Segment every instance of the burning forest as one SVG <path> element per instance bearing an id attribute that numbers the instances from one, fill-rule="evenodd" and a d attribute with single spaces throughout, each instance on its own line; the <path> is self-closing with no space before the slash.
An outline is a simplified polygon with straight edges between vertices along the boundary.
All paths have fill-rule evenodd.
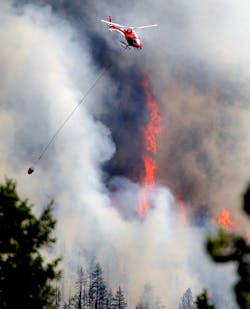
<path id="1" fill-rule="evenodd" d="M 249 137 L 250 95 L 248 84 L 250 78 L 249 61 L 250 7 L 246 1 L 236 5 L 234 0 L 204 3 L 194 0 L 188 2 L 156 1 L 121 2 L 117 1 L 21 0 L 4 0 L 0 2 L 1 39 L 0 64 L 0 129 L 1 139 L 0 150 L 1 182 L 8 176 L 16 181 L 21 197 L 29 197 L 38 215 L 50 200 L 54 199 L 54 213 L 57 223 L 55 234 L 56 241 L 55 248 L 45 252 L 46 257 L 61 256 L 62 280 L 57 283 L 57 307 L 76 305 L 80 290 L 85 292 L 86 307 L 98 297 L 93 291 L 98 283 L 106 294 L 105 303 L 94 308 L 109 308 L 108 303 L 121 301 L 125 308 L 179 308 L 192 308 L 194 297 L 206 289 L 216 308 L 237 309 L 232 289 L 238 277 L 232 264 L 218 265 L 209 258 L 204 245 L 208 235 L 214 235 L 218 228 L 241 235 L 249 235 L 249 223 L 240 208 L 243 189 L 250 179 L 249 159 L 250 149 Z M 108 32 L 100 21 L 112 15 L 118 23 L 132 26 L 158 24 L 154 29 L 138 29 L 138 35 L 143 44 L 142 48 L 126 47 L 113 32 Z"/>
<path id="2" fill-rule="evenodd" d="M 145 78 L 143 82 L 143 86 L 146 93 L 147 106 L 149 113 L 149 119 L 147 124 L 143 135 L 144 143 L 145 148 L 143 152 L 144 173 L 143 182 L 143 187 L 140 194 L 138 210 L 138 214 L 141 218 L 145 217 L 150 209 L 149 200 L 149 195 L 151 190 L 154 190 L 157 167 L 155 160 L 153 157 L 157 152 L 157 137 L 160 133 L 160 116 L 158 111 L 158 107 L 156 103 L 153 98 L 151 91 L 149 89 L 149 79 Z"/>

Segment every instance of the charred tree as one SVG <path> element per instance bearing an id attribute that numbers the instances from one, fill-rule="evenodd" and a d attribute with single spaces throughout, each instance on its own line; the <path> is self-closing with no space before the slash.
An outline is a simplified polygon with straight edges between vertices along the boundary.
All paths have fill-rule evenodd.
<path id="1" fill-rule="evenodd" d="M 112 309 L 123 309 L 127 308 L 127 302 L 126 302 L 124 294 L 120 286 L 119 286 L 113 299 L 113 302 Z"/>
<path id="2" fill-rule="evenodd" d="M 112 309 L 113 307 L 113 297 L 112 290 L 110 289 L 107 294 L 105 304 L 105 308 L 108 309 Z"/>
<path id="3" fill-rule="evenodd" d="M 89 302 L 90 308 L 96 309 L 100 309 L 104 308 L 106 298 L 107 294 L 107 288 L 104 281 L 103 276 L 102 268 L 100 266 L 98 262 L 91 273 L 91 279 L 89 289 Z"/>
<path id="4" fill-rule="evenodd" d="M 74 297 L 74 308 L 77 309 L 82 309 L 84 308 L 83 303 L 83 284 L 84 276 L 82 267 L 81 267 L 78 272 L 78 279 L 76 283 L 76 295 Z"/>

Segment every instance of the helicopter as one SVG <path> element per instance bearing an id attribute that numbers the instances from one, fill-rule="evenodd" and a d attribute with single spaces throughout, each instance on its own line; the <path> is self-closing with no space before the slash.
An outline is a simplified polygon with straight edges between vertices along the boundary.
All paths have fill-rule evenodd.
<path id="1" fill-rule="evenodd" d="M 140 38 L 134 30 L 135 29 L 140 29 L 154 27 L 159 25 L 155 24 L 143 26 L 135 27 L 126 26 L 115 23 L 113 23 L 112 18 L 112 16 L 109 16 L 109 21 L 103 20 L 100 21 L 106 23 L 109 25 L 109 30 L 112 31 L 116 31 L 124 37 L 127 42 L 127 44 L 122 41 L 121 42 L 121 43 L 126 45 L 126 49 L 127 48 L 131 46 L 138 49 L 141 49 L 143 45 Z"/>

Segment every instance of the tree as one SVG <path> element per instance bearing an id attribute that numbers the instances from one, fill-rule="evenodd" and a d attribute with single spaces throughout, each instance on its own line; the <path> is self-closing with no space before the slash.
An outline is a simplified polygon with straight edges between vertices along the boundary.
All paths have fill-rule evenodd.
<path id="1" fill-rule="evenodd" d="M 28 309 L 33 308 L 39 309 L 42 308 L 53 308 L 53 303 L 55 296 L 55 290 L 52 285 L 54 280 L 60 277 L 60 272 L 56 270 L 60 259 L 57 259 L 51 262 L 46 262 L 40 252 L 40 248 L 46 248 L 56 241 L 51 235 L 55 227 L 56 222 L 52 216 L 52 202 L 47 206 L 38 218 L 32 214 L 32 207 L 27 200 L 21 200 L 16 191 L 16 184 L 10 180 L 6 180 L 5 184 L 0 186 L 0 308 L 15 308 L 17 302 L 19 307 Z"/>
<path id="2" fill-rule="evenodd" d="M 113 296 L 112 291 L 110 288 L 109 290 L 106 297 L 105 308 L 108 309 L 112 309 L 113 303 Z"/>
<path id="3" fill-rule="evenodd" d="M 219 230 L 218 234 L 216 238 L 208 238 L 207 243 L 207 249 L 209 254 L 215 262 L 222 263 L 234 261 L 238 266 L 238 270 L 239 280 L 234 288 L 237 302 L 241 309 L 250 309 L 250 245 L 243 236 L 237 235 L 223 231 L 224 230 Z M 250 216 L 250 185 L 246 191 L 243 197 L 243 210 Z"/>
<path id="4" fill-rule="evenodd" d="M 84 275 L 82 267 L 81 267 L 78 272 L 78 279 L 76 283 L 77 293 L 74 297 L 74 307 L 77 309 L 82 309 L 84 308 L 83 299 L 83 289 L 84 279 Z"/>
<path id="5" fill-rule="evenodd" d="M 146 283 L 144 286 L 144 289 L 142 295 L 141 295 L 139 303 L 136 305 L 136 309 L 149 309 L 153 308 L 154 300 L 153 293 L 153 289 L 150 283 Z"/>
<path id="6" fill-rule="evenodd" d="M 188 288 L 186 292 L 184 294 L 181 300 L 181 302 L 179 308 L 180 309 L 193 309 L 194 307 L 192 293 L 190 288 Z"/>
<path id="7" fill-rule="evenodd" d="M 55 294 L 55 298 L 56 296 L 55 301 L 55 309 L 60 309 L 61 305 L 62 297 L 61 293 L 60 288 L 56 287 Z"/>
<path id="8" fill-rule="evenodd" d="M 209 303 L 208 294 L 207 296 L 207 291 L 205 290 L 204 289 L 203 293 L 197 296 L 195 301 L 196 307 L 198 309 L 214 309 L 214 306 Z"/>
<path id="9" fill-rule="evenodd" d="M 92 308 L 97 309 L 103 309 L 106 301 L 107 292 L 107 288 L 103 278 L 103 272 L 101 267 L 99 263 L 97 263 L 94 268 L 92 272 L 90 274 L 90 278 L 88 295 L 89 299 L 89 307 Z"/>
<path id="10" fill-rule="evenodd" d="M 115 309 L 123 309 L 127 308 L 127 302 L 126 302 L 124 294 L 120 286 L 119 286 L 114 297 L 113 302 L 112 308 Z"/>

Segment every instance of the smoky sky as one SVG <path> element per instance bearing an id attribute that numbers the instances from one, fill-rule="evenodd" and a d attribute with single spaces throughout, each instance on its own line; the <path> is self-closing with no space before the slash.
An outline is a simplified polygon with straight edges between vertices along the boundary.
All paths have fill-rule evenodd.
<path id="1" fill-rule="evenodd" d="M 40 6 L 51 5 L 55 13 L 70 20 L 78 31 L 79 39 L 84 38 L 85 43 L 87 36 L 87 41 L 93 61 L 98 70 L 106 70 L 105 75 L 109 77 L 112 83 L 116 88 L 116 93 L 112 98 L 103 96 L 103 101 L 105 105 L 105 111 L 96 117 L 111 129 L 112 138 L 116 146 L 116 153 L 109 161 L 104 164 L 103 169 L 107 183 L 113 176 L 125 176 L 133 180 L 137 181 L 142 178 L 143 162 L 142 163 L 143 140 L 143 130 L 148 119 L 148 115 L 145 102 L 145 95 L 142 84 L 145 73 L 138 62 L 134 61 L 133 56 L 133 50 L 124 50 L 120 45 L 120 38 L 114 35 L 108 40 L 106 27 L 101 24 L 99 19 L 94 19 L 96 8 L 91 3 L 91 1 L 37 1 Z M 24 1 L 26 3 L 36 3 L 36 1 Z M 107 20 L 107 16 L 98 16 Z M 139 57 L 139 52 L 135 51 Z M 105 32 L 101 28 L 105 28 Z"/>
<path id="2" fill-rule="evenodd" d="M 232 1 L 219 3 L 212 1 L 202 5 L 197 1 L 186 2 L 160 1 L 153 2 L 113 1 L 102 2 L 80 1 L 37 1 L 41 5 L 51 5 L 55 12 L 71 21 L 78 31 L 78 35 L 88 39 L 83 41 L 88 44 L 93 62 L 98 69 L 109 68 L 106 73 L 112 84 L 116 89 L 112 96 L 103 97 L 104 111 L 95 116 L 110 129 L 116 148 L 115 154 L 103 167 L 107 181 L 114 176 L 125 176 L 136 181 L 140 180 L 142 172 L 143 133 L 148 117 L 146 106 L 145 93 L 142 86 L 143 74 L 147 74 L 151 80 L 155 97 L 160 109 L 162 121 L 162 132 L 159 139 L 158 168 L 158 181 L 168 185 L 175 192 L 182 191 L 186 199 L 196 207 L 206 204 L 212 209 L 218 209 L 221 202 L 223 193 L 227 198 L 228 192 L 233 190 L 234 200 L 227 201 L 229 208 L 235 208 L 239 203 L 239 197 L 248 177 L 246 168 L 249 146 L 246 136 L 247 128 L 245 117 L 249 112 L 249 72 L 246 65 L 248 60 L 247 53 L 249 46 L 246 41 L 248 32 L 248 4 L 245 0 L 238 8 Z M 122 24 L 140 25 L 158 23 L 159 28 L 140 31 L 144 45 L 143 51 L 125 51 L 121 48 L 118 37 L 107 31 L 107 27 L 100 23 L 100 19 L 107 19 L 109 15 L 113 15 L 114 20 Z"/>
<path id="3" fill-rule="evenodd" d="M 233 281 L 232 268 L 219 270 L 212 266 L 204 252 L 202 227 L 184 227 L 178 220 L 177 206 L 174 197 L 181 191 L 191 215 L 195 210 L 199 218 L 218 214 L 222 206 L 233 210 L 234 218 L 241 220 L 239 209 L 240 195 L 249 176 L 249 76 L 249 5 L 246 0 L 237 5 L 232 1 L 177 1 L 89 1 L 50 0 L 46 1 L 17 1 L 15 6 L 3 2 L 1 41 L 1 103 L 1 179 L 7 174 L 17 178 L 22 194 L 30 195 L 34 203 L 45 203 L 51 196 L 55 198 L 59 240 L 58 252 L 64 252 L 64 266 L 78 266 L 80 260 L 86 261 L 79 252 L 85 249 L 94 254 L 105 266 L 113 264 L 118 267 L 109 273 L 110 282 L 117 285 L 129 281 L 130 304 L 134 304 L 142 292 L 145 283 L 150 282 L 156 287 L 156 294 L 163 295 L 166 305 L 173 309 L 188 286 L 198 292 L 200 286 L 207 287 L 218 304 L 228 308 L 228 290 Z M 145 91 L 142 84 L 145 74 L 149 79 L 154 98 L 158 105 L 161 118 L 161 133 L 158 139 L 156 192 L 152 192 L 152 213 L 144 222 L 137 218 L 138 194 L 143 167 L 142 154 L 144 150 L 143 135 L 148 119 Z M 109 31 L 99 20 L 107 19 L 110 14 L 117 23 L 135 26 L 157 23 L 159 27 L 140 31 L 144 46 L 141 51 L 123 49 L 117 36 Z M 103 71 L 103 77 L 49 149 L 37 167 L 32 179 L 25 175 L 26 165 L 33 163 L 49 139 Z M 217 291 L 223 291 L 221 298 Z"/>

